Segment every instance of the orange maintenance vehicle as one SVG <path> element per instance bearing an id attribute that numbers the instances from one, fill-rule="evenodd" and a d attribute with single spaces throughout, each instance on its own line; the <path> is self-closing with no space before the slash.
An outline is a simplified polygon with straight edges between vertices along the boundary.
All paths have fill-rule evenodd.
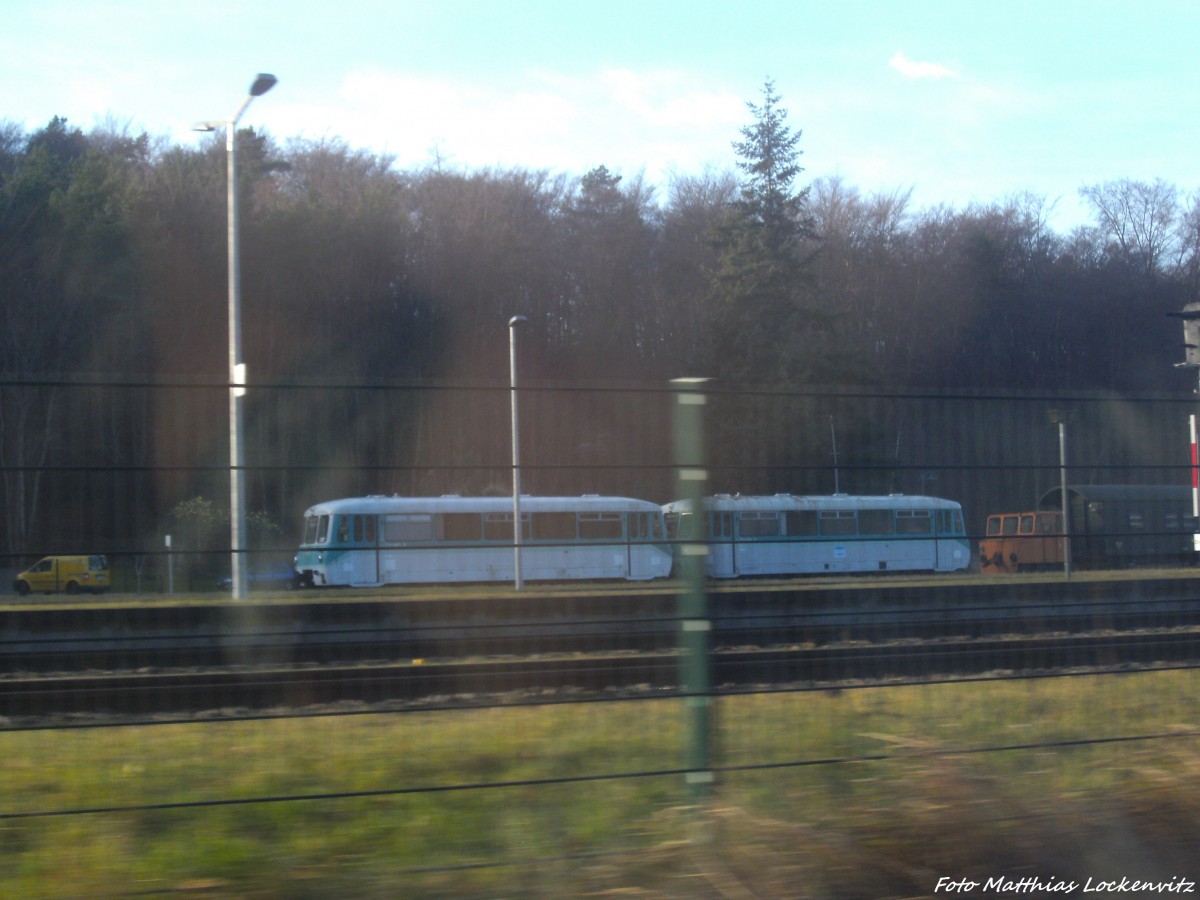
<path id="1" fill-rule="evenodd" d="M 980 544 L 979 555 L 982 572 L 1012 572 L 1058 568 L 1063 565 L 1063 543 L 1062 516 L 1060 511 L 1035 511 L 1029 512 L 995 514 L 987 517 L 985 537 Z"/>

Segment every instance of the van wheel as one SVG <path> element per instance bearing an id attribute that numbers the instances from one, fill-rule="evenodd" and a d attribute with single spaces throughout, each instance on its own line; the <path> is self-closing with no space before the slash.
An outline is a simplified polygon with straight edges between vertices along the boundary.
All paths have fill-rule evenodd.
<path id="1" fill-rule="evenodd" d="M 67 593 L 73 595 L 79 593 L 80 588 L 77 582 L 72 581 L 67 584 L 66 589 Z"/>
<path id="2" fill-rule="evenodd" d="M 30 592 L 30 588 L 27 582 L 23 581 L 16 581 L 15 587 L 16 593 L 21 596 L 27 596 Z"/>

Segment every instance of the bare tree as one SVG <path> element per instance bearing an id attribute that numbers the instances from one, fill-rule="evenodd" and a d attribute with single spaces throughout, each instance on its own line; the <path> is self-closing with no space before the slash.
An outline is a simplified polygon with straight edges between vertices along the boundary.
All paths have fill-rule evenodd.
<path id="1" fill-rule="evenodd" d="M 1081 188 L 1079 194 L 1091 204 L 1101 232 L 1112 242 L 1123 257 L 1133 262 L 1146 276 L 1153 277 L 1159 274 L 1171 252 L 1171 245 L 1175 238 L 1179 208 L 1177 188 L 1159 178 L 1150 183 L 1125 179 L 1119 179 Z"/>

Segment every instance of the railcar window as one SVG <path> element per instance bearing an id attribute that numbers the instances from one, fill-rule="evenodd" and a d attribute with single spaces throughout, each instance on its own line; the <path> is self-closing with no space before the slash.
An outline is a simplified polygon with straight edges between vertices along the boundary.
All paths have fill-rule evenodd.
<path id="1" fill-rule="evenodd" d="M 485 514 L 483 523 L 484 535 L 484 540 L 512 543 L 514 539 L 513 522 L 512 514 L 491 513 Z"/>
<path id="2" fill-rule="evenodd" d="M 667 537 L 672 538 L 677 537 L 679 530 L 680 516 L 676 513 L 666 513 L 663 519 Z"/>
<path id="3" fill-rule="evenodd" d="M 449 513 L 439 515 L 439 539 L 451 542 L 476 542 L 482 539 L 482 515 L 478 513 Z"/>
<path id="4" fill-rule="evenodd" d="M 957 509 L 942 509 L 939 514 L 939 533 L 959 535 L 964 533 L 964 528 L 961 510 Z M 989 525 L 992 523 L 989 518 Z"/>
<path id="5" fill-rule="evenodd" d="M 997 536 L 1001 534 L 1001 517 L 993 516 L 987 519 L 986 530 L 986 536 Z"/>
<path id="6" fill-rule="evenodd" d="M 749 538 L 762 537 L 776 537 L 780 535 L 779 514 L 772 512 L 744 512 L 739 515 L 738 530 L 741 536 Z"/>
<path id="7" fill-rule="evenodd" d="M 822 535 L 838 536 L 853 535 L 857 533 L 857 517 L 855 512 L 850 510 L 841 511 L 821 511 L 819 515 L 820 531 Z"/>
<path id="8" fill-rule="evenodd" d="M 302 543 L 306 545 L 314 544 L 316 540 L 318 525 L 318 516 L 307 516 L 305 519 L 304 533 Z"/>
<path id="9" fill-rule="evenodd" d="M 384 516 L 383 534 L 385 543 L 393 543 L 432 541 L 434 536 L 432 516 L 428 514 L 392 514 Z"/>
<path id="10" fill-rule="evenodd" d="M 578 525 L 580 539 L 588 540 L 619 540 L 623 538 L 623 516 L 619 513 L 580 513 Z"/>
<path id="11" fill-rule="evenodd" d="M 1031 514 L 1025 514 L 1020 517 L 1019 528 L 1019 534 L 1024 535 L 1030 535 L 1034 533 L 1034 516 Z"/>
<path id="12" fill-rule="evenodd" d="M 335 517 L 337 525 L 336 533 L 338 543 L 349 543 L 351 532 L 351 517 L 343 515 Z"/>
<path id="13" fill-rule="evenodd" d="M 629 518 L 630 524 L 631 538 L 639 540 L 648 540 L 661 539 L 663 535 L 662 525 L 664 520 L 662 516 L 652 513 L 642 513 L 640 514 L 631 514 Z"/>
<path id="14" fill-rule="evenodd" d="M 322 544 L 327 542 L 329 533 L 330 516 L 326 515 L 320 515 L 318 522 L 318 526 L 317 530 L 316 543 Z"/>
<path id="15" fill-rule="evenodd" d="M 814 536 L 818 534 L 818 518 L 816 510 L 797 510 L 795 511 L 787 511 L 785 515 L 785 533 L 789 536 Z"/>
<path id="16" fill-rule="evenodd" d="M 690 513 L 672 513 L 666 517 L 666 523 L 668 536 L 673 539 L 688 539 L 693 536 L 694 524 L 694 516 Z"/>
<path id="17" fill-rule="evenodd" d="M 376 539 L 376 517 L 372 515 L 360 515 L 354 517 L 354 535 L 356 543 L 374 544 Z"/>
<path id="18" fill-rule="evenodd" d="M 576 524 L 576 515 L 572 512 L 562 512 L 560 513 L 533 513 L 531 527 L 533 540 L 573 540 L 577 537 Z"/>
<path id="19" fill-rule="evenodd" d="M 897 510 L 896 515 L 896 533 L 907 535 L 926 534 L 932 533 L 932 510 Z"/>
<path id="20" fill-rule="evenodd" d="M 859 533 L 865 535 L 886 535 L 895 533 L 895 512 L 890 509 L 868 509 L 859 511 Z"/>
<path id="21" fill-rule="evenodd" d="M 734 515 L 730 512 L 713 512 L 708 515 L 709 537 L 717 539 L 730 539 L 733 535 L 733 523 Z"/>
<path id="22" fill-rule="evenodd" d="M 1002 529 L 1002 534 L 1005 536 L 1011 536 L 1016 534 L 1017 530 L 1018 520 L 1018 516 L 1006 516 L 1003 518 Z"/>
<path id="23" fill-rule="evenodd" d="M 642 513 L 633 513 L 628 516 L 628 521 L 629 535 L 631 539 L 643 539 L 649 536 L 648 530 L 651 526 L 648 514 Z"/>

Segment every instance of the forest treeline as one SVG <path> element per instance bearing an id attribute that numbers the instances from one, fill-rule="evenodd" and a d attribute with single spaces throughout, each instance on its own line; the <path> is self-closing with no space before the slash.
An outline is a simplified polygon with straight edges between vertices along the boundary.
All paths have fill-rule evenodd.
<path id="1" fill-rule="evenodd" d="M 907 386 L 1141 390 L 1178 388 L 1181 329 L 1165 316 L 1196 298 L 1200 279 L 1200 202 L 1169 183 L 1120 180 L 1080 188 L 1094 213 L 1093 224 L 1062 235 L 1048 225 L 1052 202 L 1027 194 L 965 208 L 912 208 L 907 190 L 867 193 L 837 178 L 818 179 L 792 193 L 802 228 L 792 305 L 806 309 L 802 317 L 721 282 L 730 219 L 748 179 L 735 172 L 678 173 L 663 187 L 600 166 L 577 177 L 531 170 L 399 170 L 392 159 L 329 140 L 277 140 L 246 128 L 239 135 L 245 352 L 252 377 L 263 380 L 332 377 L 377 380 L 491 378 L 504 371 L 505 326 L 511 314 L 529 317 L 528 340 L 540 347 L 536 375 L 565 379 L 659 379 L 685 373 L 728 376 L 753 384 L 886 384 Z M 226 157 L 221 136 L 189 148 L 107 126 L 85 133 L 58 117 L 36 132 L 0 124 L 0 290 L 4 315 L 0 369 L 8 378 L 39 374 L 222 375 L 226 365 Z M 792 365 L 754 359 L 771 341 L 786 346 Z"/>
<path id="2" fill-rule="evenodd" d="M 522 376 L 535 382 L 656 384 L 678 376 L 713 376 L 722 383 L 785 390 L 830 385 L 928 390 L 1181 391 L 1194 377 L 1180 371 L 1182 328 L 1169 314 L 1200 297 L 1200 199 L 1169 183 L 1121 179 L 1080 187 L 1094 220 L 1064 235 L 1049 226 L 1054 200 L 1027 194 L 963 208 L 914 208 L 905 188 L 870 192 L 835 177 L 803 181 L 801 132 L 788 125 L 782 102 L 768 83 L 735 144 L 738 170 L 675 174 L 663 186 L 600 166 L 578 176 L 525 169 L 458 170 L 435 162 L 412 170 L 336 139 L 280 139 L 250 128 L 238 132 L 244 354 L 251 384 L 507 384 L 508 319 L 524 315 Z M 84 131 L 59 117 L 36 131 L 0 122 L 0 464 L 5 474 L 7 549 L 27 547 L 49 495 L 39 497 L 38 467 L 51 464 L 159 465 L 221 460 L 221 396 L 206 400 L 217 433 L 203 436 L 174 400 L 140 394 L 116 404 L 82 436 L 56 379 L 223 384 L 227 376 L 226 157 L 223 135 L 186 147 L 110 124 Z M 198 488 L 183 483 L 142 502 L 148 520 Z M 348 415 L 305 399 L 304 418 L 356 430 Z M 129 534 L 152 527 L 147 521 L 119 529 Z"/>

